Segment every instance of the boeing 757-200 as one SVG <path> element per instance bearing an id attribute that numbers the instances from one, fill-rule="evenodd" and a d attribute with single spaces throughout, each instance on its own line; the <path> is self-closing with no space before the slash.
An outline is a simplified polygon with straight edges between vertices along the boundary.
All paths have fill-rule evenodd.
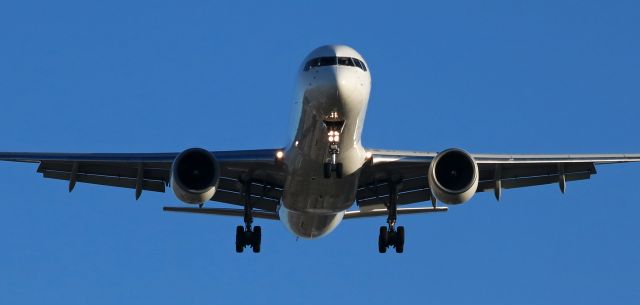
<path id="1" fill-rule="evenodd" d="M 194 147 L 177 153 L 26 153 L 0 152 L 0 160 L 39 163 L 37 171 L 47 178 L 67 180 L 70 192 L 78 182 L 129 188 L 134 189 L 136 199 L 145 191 L 163 192 L 170 185 L 179 200 L 194 206 L 164 207 L 168 211 L 244 217 L 244 224 L 236 229 L 236 252 L 242 252 L 247 247 L 259 253 L 261 242 L 261 226 L 252 226 L 254 218 L 280 220 L 294 235 L 310 239 L 329 234 L 344 219 L 387 215 L 387 225 L 380 227 L 378 243 L 381 254 L 391 247 L 400 254 L 404 248 L 404 226 L 397 226 L 397 216 L 403 214 L 441 212 L 448 211 L 436 203 L 460 204 L 469 200 L 478 192 L 492 191 L 498 201 L 504 189 L 557 183 L 564 193 L 567 181 L 589 179 L 596 171 L 594 165 L 640 161 L 640 154 L 566 155 L 504 155 L 472 154 L 457 148 L 436 152 L 424 152 L 370 149 L 362 146 L 361 137 L 370 91 L 371 80 L 368 65 L 361 55 L 350 47 L 339 45 L 321 46 L 311 52 L 300 66 L 295 94 L 293 127 L 286 146 L 272 149 L 229 151 L 212 151 Z M 212 208 L 203 206 L 209 200 L 239 206 L 235 208 Z M 405 205 L 431 201 L 430 205 L 411 207 Z"/>

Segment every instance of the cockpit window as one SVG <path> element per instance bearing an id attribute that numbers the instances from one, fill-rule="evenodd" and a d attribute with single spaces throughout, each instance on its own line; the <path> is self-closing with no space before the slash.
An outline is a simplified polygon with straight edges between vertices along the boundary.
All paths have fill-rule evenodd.
<path id="1" fill-rule="evenodd" d="M 304 67 L 304 71 L 308 71 L 312 68 L 323 66 L 327 66 L 338 65 L 345 66 L 358 67 L 364 71 L 368 71 L 367 70 L 363 62 L 358 59 L 354 58 L 346 57 L 318 57 L 320 58 L 315 58 L 308 61 Z"/>
<path id="2" fill-rule="evenodd" d="M 363 71 L 367 71 L 367 69 L 364 63 L 365 62 L 363 62 L 358 59 L 354 58 L 354 59 L 356 66 L 360 67 Z"/>
<path id="3" fill-rule="evenodd" d="M 319 60 L 319 66 L 325 66 L 336 65 L 337 58 L 335 57 L 320 57 Z"/>
<path id="4" fill-rule="evenodd" d="M 364 70 L 361 63 L 358 59 L 353 59 L 354 61 L 355 66 L 359 68 Z"/>
<path id="5" fill-rule="evenodd" d="M 355 66 L 353 62 L 352 58 L 346 57 L 338 57 L 338 65 L 351 66 Z"/>
<path id="6" fill-rule="evenodd" d="M 319 65 L 319 58 L 309 60 L 305 66 L 304 71 L 308 71 L 311 67 L 315 67 Z"/>

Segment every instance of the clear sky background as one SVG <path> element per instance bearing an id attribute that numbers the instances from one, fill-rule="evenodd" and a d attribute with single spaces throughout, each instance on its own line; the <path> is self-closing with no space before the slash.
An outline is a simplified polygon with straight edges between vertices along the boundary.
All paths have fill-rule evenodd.
<path id="1" fill-rule="evenodd" d="M 418 3 L 382 2 L 316 1 L 309 4 L 291 3 L 188 1 L 25 1 L 0 2 L 0 151 L 123 152 L 176 152 L 193 146 L 224 150 L 280 147 L 285 144 L 297 67 L 312 48 L 331 43 L 347 44 L 357 49 L 370 64 L 373 86 L 363 140 L 366 147 L 439 151 L 453 146 L 484 153 L 578 153 L 639 152 L 640 8 L 637 1 L 426 1 Z M 262 254 L 234 253 L 235 226 L 243 222 L 238 218 L 162 213 L 162 205 L 181 205 L 173 194 L 144 193 L 137 203 L 132 190 L 79 184 L 71 195 L 65 182 L 41 178 L 33 164 L 0 163 L 0 304 L 383 304 L 396 303 L 477 304 L 634 304 L 640 299 L 640 164 L 602 166 L 592 180 L 570 183 L 564 196 L 556 185 L 505 191 L 499 204 L 491 193 L 480 194 L 464 205 L 450 207 L 447 214 L 401 216 L 398 222 L 408 230 L 404 255 L 377 253 L 378 227 L 385 223 L 384 217 L 345 222 L 330 235 L 318 240 L 298 240 L 278 222 L 258 220 L 263 229 Z"/>

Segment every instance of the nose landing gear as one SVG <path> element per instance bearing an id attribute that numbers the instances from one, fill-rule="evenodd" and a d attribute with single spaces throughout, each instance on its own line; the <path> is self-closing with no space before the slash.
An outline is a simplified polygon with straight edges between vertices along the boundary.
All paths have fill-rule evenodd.
<path id="1" fill-rule="evenodd" d="M 345 121 L 340 118 L 337 112 L 334 111 L 323 121 L 328 132 L 328 138 L 329 146 L 328 150 L 329 158 L 323 165 L 324 178 L 328 179 L 331 178 L 333 172 L 335 172 L 337 178 L 342 178 L 343 174 L 343 168 L 342 163 L 338 162 L 337 159 L 340 152 L 339 144 L 340 140 L 340 135 L 344 126 Z"/>
<path id="2" fill-rule="evenodd" d="M 333 172 L 337 173 L 336 174 L 336 178 L 342 178 L 343 167 L 342 163 L 338 163 L 338 162 L 334 163 L 330 162 L 325 162 L 324 165 L 324 177 L 327 179 L 331 178 Z"/>

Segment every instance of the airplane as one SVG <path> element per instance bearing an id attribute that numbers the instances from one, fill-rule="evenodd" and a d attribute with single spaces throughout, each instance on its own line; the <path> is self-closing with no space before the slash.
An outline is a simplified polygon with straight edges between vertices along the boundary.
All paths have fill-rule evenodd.
<path id="1" fill-rule="evenodd" d="M 503 189 L 508 189 L 557 183 L 564 194 L 567 182 L 588 179 L 597 172 L 594 165 L 640 161 L 640 154 L 580 154 L 546 155 L 472 154 L 462 149 L 452 148 L 437 152 L 402 151 L 366 148 L 360 141 L 371 89 L 370 69 L 363 57 L 353 48 L 343 45 L 326 45 L 313 50 L 303 61 L 298 72 L 293 111 L 294 118 L 287 146 L 270 149 L 225 151 L 210 151 L 199 147 L 172 153 L 54 153 L 0 152 L 0 160 L 7 161 L 39 163 L 37 170 L 45 178 L 67 180 L 70 193 L 78 182 L 134 189 L 136 201 L 144 191 L 164 192 L 169 185 L 178 199 L 192 206 L 167 206 L 163 211 L 242 217 L 245 225 L 237 226 L 235 246 L 238 253 L 249 247 L 256 253 L 260 252 L 262 232 L 260 226 L 252 226 L 255 218 L 281 221 L 290 232 L 301 238 L 314 239 L 330 234 L 344 219 L 380 216 L 387 216 L 386 225 L 379 227 L 378 249 L 381 254 L 393 247 L 398 254 L 404 252 L 405 228 L 397 225 L 397 215 L 408 214 L 446 212 L 447 207 L 437 205 L 438 201 L 450 205 L 463 204 L 479 192 L 493 192 L 496 199 L 500 201 Z M 210 201 L 234 205 L 238 207 L 204 207 Z M 432 204 L 406 207 L 424 201 Z"/>

